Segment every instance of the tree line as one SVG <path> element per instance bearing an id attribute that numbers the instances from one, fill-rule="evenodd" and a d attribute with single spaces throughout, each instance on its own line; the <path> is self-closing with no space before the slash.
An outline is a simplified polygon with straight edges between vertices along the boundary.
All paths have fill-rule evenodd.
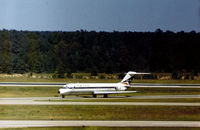
<path id="1" fill-rule="evenodd" d="M 0 31 L 0 73 L 24 73 L 28 72 L 43 73 L 57 73 L 59 74 L 76 72 L 99 73 L 111 73 L 126 72 L 130 70 L 146 72 L 168 72 L 172 73 L 185 72 L 190 72 L 195 73 L 200 72 L 200 59 L 199 61 L 200 53 L 199 51 L 200 47 L 200 34 L 194 31 L 186 33 L 182 31 L 176 33 L 169 31 L 164 32 L 158 28 L 155 32 L 103 32 L 87 31 L 83 30 L 71 32 L 62 32 L 32 31 L 26 31 L 6 30 L 4 29 Z"/>

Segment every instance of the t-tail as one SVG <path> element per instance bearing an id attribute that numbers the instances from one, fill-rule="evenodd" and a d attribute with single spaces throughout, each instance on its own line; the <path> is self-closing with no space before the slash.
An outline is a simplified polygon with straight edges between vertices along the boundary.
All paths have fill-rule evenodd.
<path id="1" fill-rule="evenodd" d="M 138 75 L 151 74 L 149 73 L 141 73 L 130 71 L 129 71 L 122 80 L 121 83 L 128 83 L 128 86 L 131 82 L 131 80 L 132 80 L 134 75 Z"/>

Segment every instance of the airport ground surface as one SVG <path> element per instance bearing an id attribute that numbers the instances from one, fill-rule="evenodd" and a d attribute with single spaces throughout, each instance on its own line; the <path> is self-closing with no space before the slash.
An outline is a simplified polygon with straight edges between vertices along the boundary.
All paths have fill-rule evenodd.
<path id="1" fill-rule="evenodd" d="M 196 127 L 200 127 L 200 84 L 146 84 L 132 84 L 135 88 L 133 89 L 139 90 L 139 94 L 123 95 L 112 95 L 106 99 L 101 97 L 97 98 L 92 98 L 92 96 L 67 96 L 65 100 L 58 96 L 57 89 L 66 83 L 58 83 L 13 83 L 5 82 L 0 84 L 0 128 L 21 127 L 43 127 L 84 126 L 127 127 L 149 127 L 147 128 L 156 127 L 187 127 L 191 128 Z M 68 116 L 69 110 L 72 115 Z M 48 92 L 44 92 L 48 89 Z M 116 113 L 118 113 L 116 117 Z"/>
<path id="2" fill-rule="evenodd" d="M 79 120 L 73 121 L 75 120 L 55 121 L 47 121 L 42 120 L 38 121 L 31 120 L 33 121 L 27 120 L 1 120 L 0 123 L 1 128 L 5 128 L 22 127 L 58 127 L 81 126 L 81 127 L 86 126 L 94 126 L 115 127 L 177 127 L 191 127 L 195 128 L 196 127 L 200 127 L 200 122 L 198 121 L 111 121 L 113 120 L 107 121 L 89 121 Z"/>
<path id="3" fill-rule="evenodd" d="M 65 100 L 61 99 L 61 97 L 31 97 L 29 98 L 0 98 L 0 105 L 145 105 L 143 106 L 148 105 L 155 106 L 156 105 L 163 106 L 200 106 L 200 102 L 143 102 L 118 102 L 96 101 L 95 103 L 95 100 L 87 102 L 87 100 L 85 100 L 81 102 L 77 102 L 76 100 L 79 99 L 84 99 L 84 97 L 69 97 L 69 98 Z M 154 95 L 156 96 L 138 96 L 124 97 L 122 96 L 116 98 L 118 99 L 127 99 L 125 98 L 132 99 L 152 99 L 169 98 L 200 98 L 200 95 L 164 95 L 160 96 Z M 110 98 L 107 99 L 117 99 L 115 98 Z M 68 101 L 68 99 L 70 100 L 72 101 Z M 74 98 L 75 100 L 76 101 L 73 101 Z M 106 99 L 102 99 L 105 100 L 107 100 Z M 173 97 L 170 97 L 171 96 Z"/>

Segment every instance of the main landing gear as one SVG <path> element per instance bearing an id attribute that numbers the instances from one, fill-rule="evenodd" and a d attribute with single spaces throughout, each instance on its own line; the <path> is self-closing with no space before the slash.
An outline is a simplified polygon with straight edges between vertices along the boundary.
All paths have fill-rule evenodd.
<path id="1" fill-rule="evenodd" d="M 104 94 L 103 98 L 104 96 L 104 98 L 108 98 L 108 94 Z M 96 98 L 98 96 L 95 94 L 93 94 L 93 98 Z"/>
<path id="2" fill-rule="evenodd" d="M 105 93 L 103 97 L 106 98 L 109 96 L 106 94 Z"/>
<path id="3" fill-rule="evenodd" d="M 62 95 L 62 98 L 65 98 L 65 95 Z"/>

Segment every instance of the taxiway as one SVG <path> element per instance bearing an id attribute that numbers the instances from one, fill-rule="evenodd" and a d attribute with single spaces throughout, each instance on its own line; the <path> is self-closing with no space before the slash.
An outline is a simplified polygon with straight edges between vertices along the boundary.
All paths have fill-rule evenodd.
<path id="1" fill-rule="evenodd" d="M 64 127 L 75 126 L 79 127 L 92 126 L 96 126 L 113 127 L 200 127 L 200 121 L 101 121 L 103 120 L 97 121 L 78 120 L 67 120 L 57 121 L 39 120 L 1 120 L 0 123 L 1 128 L 7 128 L 30 127 Z"/>
<path id="2" fill-rule="evenodd" d="M 86 102 L 77 102 L 69 101 L 61 102 L 63 101 L 54 102 L 50 102 L 50 100 L 63 100 L 59 97 L 33 97 L 31 98 L 0 98 L 0 105 L 142 105 L 142 106 L 146 105 L 165 106 L 200 106 L 200 103 L 191 103 L 173 102 Z M 195 97 L 199 98 L 199 95 L 190 95 L 193 96 L 197 96 Z M 176 95 L 177 96 L 182 96 L 183 99 L 184 95 Z M 186 97 L 190 96 L 188 95 L 184 96 Z M 168 96 L 170 95 L 166 95 L 164 96 Z M 153 96 L 150 97 L 153 98 Z M 160 98 L 160 97 L 161 96 L 157 97 Z M 41 101 L 44 100 L 46 101 Z M 174 96 L 175 98 L 175 94 Z M 134 98 L 133 96 L 132 98 Z"/>

